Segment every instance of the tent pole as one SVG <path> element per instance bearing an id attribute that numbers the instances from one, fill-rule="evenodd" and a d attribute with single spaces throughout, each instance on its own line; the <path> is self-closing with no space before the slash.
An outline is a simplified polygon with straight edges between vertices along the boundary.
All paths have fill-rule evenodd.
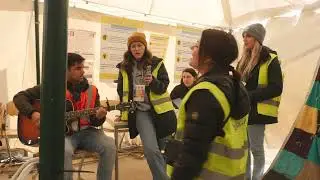
<path id="1" fill-rule="evenodd" d="M 147 15 L 150 15 L 153 7 L 154 1 L 155 0 L 149 0 L 148 2 L 149 4 L 147 5 L 149 5 L 147 13 Z"/>
<path id="2" fill-rule="evenodd" d="M 65 123 L 64 118 L 65 110 L 66 74 L 67 46 L 67 28 L 68 6 L 68 0 L 46 0 L 44 4 L 44 15 L 43 52 L 41 94 L 41 102 L 40 145 L 40 180 L 63 180 L 64 160 L 64 139 Z"/>
<path id="3" fill-rule="evenodd" d="M 34 5 L 35 21 L 35 42 L 36 48 L 35 46 L 36 52 L 36 76 L 37 84 L 40 84 L 40 55 L 39 50 L 40 52 L 39 45 L 39 23 L 40 25 L 39 18 L 39 7 L 38 0 L 34 0 Z"/>
<path id="4" fill-rule="evenodd" d="M 232 23 L 233 25 L 232 19 L 233 21 L 230 5 L 229 0 L 221 0 L 222 7 L 224 16 L 224 19 L 229 29 L 230 32 L 232 29 Z"/>

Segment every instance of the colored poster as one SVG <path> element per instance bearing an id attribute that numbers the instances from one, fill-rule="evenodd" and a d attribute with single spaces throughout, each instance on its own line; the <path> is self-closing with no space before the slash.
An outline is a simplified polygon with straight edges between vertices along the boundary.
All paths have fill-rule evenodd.
<path id="1" fill-rule="evenodd" d="M 182 71 L 186 68 L 190 67 L 189 63 L 192 56 L 192 52 L 191 47 L 200 40 L 201 34 L 201 30 L 199 29 L 194 29 L 186 27 L 178 27 L 176 38 L 176 58 L 175 67 L 174 82 L 180 82 L 181 76 Z"/>
<path id="2" fill-rule="evenodd" d="M 155 56 L 156 56 L 160 58 L 165 59 L 166 54 L 168 46 L 169 38 L 169 36 L 167 35 L 163 35 L 151 33 L 150 35 L 149 46 L 150 49 L 154 57 Z"/>
<path id="3" fill-rule="evenodd" d="M 101 45 L 100 68 L 100 72 L 99 76 L 101 81 L 107 82 L 111 82 L 117 79 L 118 75 L 118 69 L 116 68 L 117 64 L 123 60 L 123 54 L 128 50 L 127 44 L 127 40 L 130 35 L 134 32 L 138 31 L 138 29 L 143 27 L 143 23 L 139 21 L 125 19 L 125 18 L 110 17 L 104 16 L 101 20 L 102 23 L 101 28 Z"/>
<path id="4" fill-rule="evenodd" d="M 88 31 L 84 30 L 79 30 L 72 29 L 68 30 L 68 52 L 72 52 L 77 53 L 84 57 L 85 59 L 84 66 L 85 75 L 84 75 L 87 79 L 89 83 L 92 83 L 93 79 L 94 68 L 95 54 L 94 55 L 95 49 L 95 32 Z"/>

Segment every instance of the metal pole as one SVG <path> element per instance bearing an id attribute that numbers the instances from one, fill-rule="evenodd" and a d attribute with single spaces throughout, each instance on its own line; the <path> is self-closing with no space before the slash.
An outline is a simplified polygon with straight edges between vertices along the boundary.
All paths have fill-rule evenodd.
<path id="1" fill-rule="evenodd" d="M 67 28 L 68 6 L 68 0 L 46 0 L 44 6 L 44 32 L 43 37 L 44 41 L 43 48 L 42 79 L 41 92 L 41 109 L 40 156 L 40 180 L 63 180 L 64 158 L 64 132 L 65 124 L 64 126 L 65 101 L 66 83 L 65 79 L 67 54 Z"/>
<path id="2" fill-rule="evenodd" d="M 40 55 L 39 50 L 40 52 L 39 45 L 39 23 L 40 25 L 39 18 L 39 11 L 38 0 L 34 0 L 34 5 L 35 21 L 35 42 L 36 48 L 35 46 L 36 50 L 36 76 L 37 84 L 40 84 Z"/>
<path id="3" fill-rule="evenodd" d="M 233 17 L 232 16 L 230 4 L 229 0 L 221 0 L 222 7 L 224 16 L 224 19 L 229 28 L 229 31 L 232 30 L 233 21 Z"/>

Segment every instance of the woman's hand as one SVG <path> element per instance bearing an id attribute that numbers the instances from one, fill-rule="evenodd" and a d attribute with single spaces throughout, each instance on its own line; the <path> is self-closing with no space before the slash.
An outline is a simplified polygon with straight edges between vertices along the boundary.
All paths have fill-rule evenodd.
<path id="1" fill-rule="evenodd" d="M 154 77 L 150 74 L 151 75 L 145 75 L 144 78 L 145 84 L 148 85 L 152 82 L 153 78 Z"/>

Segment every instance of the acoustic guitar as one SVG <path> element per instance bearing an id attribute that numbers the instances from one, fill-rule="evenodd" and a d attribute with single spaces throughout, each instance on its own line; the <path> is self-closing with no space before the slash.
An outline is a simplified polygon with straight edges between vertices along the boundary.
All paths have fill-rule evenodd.
<path id="1" fill-rule="evenodd" d="M 28 117 L 20 113 L 18 114 L 18 118 L 17 131 L 19 140 L 24 144 L 30 146 L 36 145 L 39 143 L 40 137 L 40 130 L 32 120 Z M 75 110 L 73 103 L 69 100 L 66 100 L 65 126 L 65 133 L 68 137 L 69 136 L 78 131 L 79 131 L 79 119 L 84 117 L 88 117 L 91 115 L 95 115 L 97 110 L 101 107 L 99 107 L 81 110 Z M 126 103 L 120 103 L 116 105 L 109 105 L 106 107 L 102 107 L 104 108 L 108 111 L 117 110 L 123 111 L 127 110 L 132 113 L 136 110 L 136 106 L 135 102 L 128 102 Z M 32 105 L 36 110 L 40 112 L 40 100 L 35 100 L 32 104 Z"/>

